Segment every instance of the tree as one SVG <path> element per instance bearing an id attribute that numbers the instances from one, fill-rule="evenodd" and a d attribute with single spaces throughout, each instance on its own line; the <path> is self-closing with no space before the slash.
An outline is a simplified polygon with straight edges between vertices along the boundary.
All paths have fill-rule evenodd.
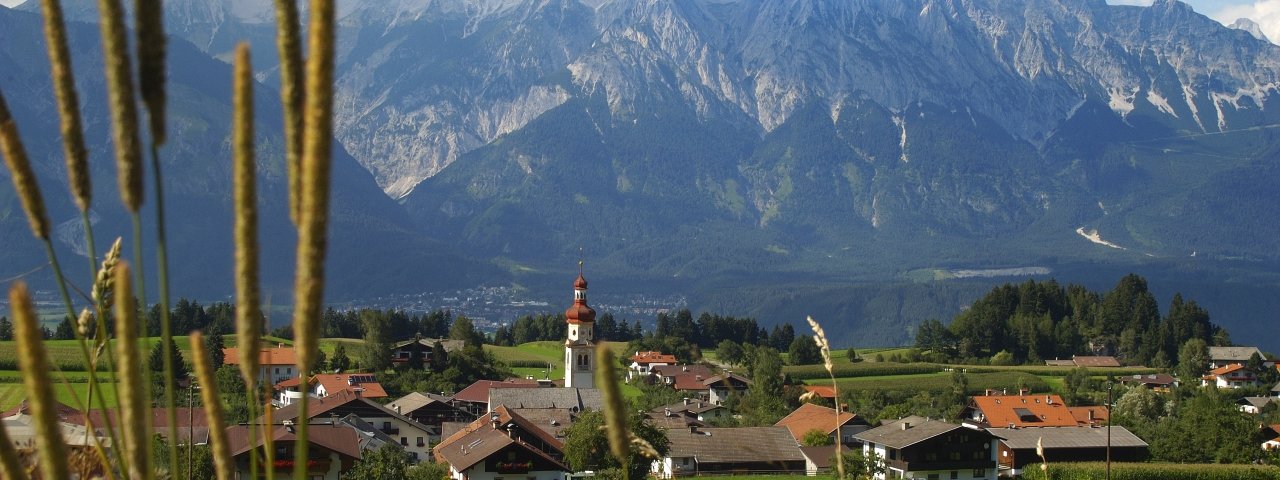
<path id="1" fill-rule="evenodd" d="M 1186 341 L 1179 349 L 1177 372 L 1182 383 L 1187 385 L 1194 384 L 1207 370 L 1209 359 L 1208 347 L 1204 339 L 1194 338 Z"/>
<path id="2" fill-rule="evenodd" d="M 851 451 L 843 453 L 841 457 L 844 465 L 844 470 L 851 480 L 870 480 L 885 472 L 885 466 L 879 457 L 875 454 L 874 450 L 864 456 L 862 449 L 855 449 Z"/>
<path id="3" fill-rule="evenodd" d="M 148 361 L 148 366 L 153 375 L 164 375 L 165 371 L 164 366 L 164 350 L 162 341 L 157 341 L 151 349 Z M 173 378 L 178 379 L 185 379 L 189 374 L 182 355 L 175 342 L 170 338 L 170 351 L 172 352 Z M 163 384 L 162 379 L 159 384 Z"/>
<path id="4" fill-rule="evenodd" d="M 1150 389 L 1143 386 L 1136 386 L 1127 391 L 1116 400 L 1114 415 L 1123 419 L 1127 422 L 1137 422 L 1141 421 L 1152 422 L 1157 420 L 1164 415 L 1164 405 L 1159 395 Z"/>
<path id="5" fill-rule="evenodd" d="M 346 353 L 345 347 L 343 343 L 338 343 L 335 347 L 333 357 L 330 361 L 330 366 L 334 371 L 343 372 L 350 368 L 350 360 Z"/>
<path id="6" fill-rule="evenodd" d="M 789 360 L 792 365 L 807 365 L 821 363 L 823 361 L 821 352 L 814 341 L 813 337 L 806 335 L 802 335 L 793 339 L 788 350 L 789 356 Z"/>
<path id="7" fill-rule="evenodd" d="M 716 352 L 716 356 L 720 361 L 730 365 L 738 365 L 743 359 L 743 349 L 741 345 L 731 340 L 723 340 L 717 345 Z"/>
<path id="8" fill-rule="evenodd" d="M 472 321 L 468 318 L 464 316 L 459 316 L 454 321 L 449 331 L 449 338 L 451 339 L 464 341 L 469 346 L 481 346 L 484 342 L 484 335 L 476 329 Z"/>
<path id="9" fill-rule="evenodd" d="M 855 347 L 849 347 L 846 351 L 846 356 L 851 363 L 854 363 L 862 361 L 862 359 L 859 355 Z"/>
<path id="10" fill-rule="evenodd" d="M 828 433 L 816 428 L 808 431 L 802 436 L 801 444 L 808 447 L 817 446 L 833 445 L 834 441 Z"/>
<path id="11" fill-rule="evenodd" d="M 431 366 L 432 372 L 440 372 L 447 368 L 449 363 L 448 354 L 442 342 L 438 339 L 432 343 Z"/>
<path id="12" fill-rule="evenodd" d="M 916 348 L 950 357 L 955 354 L 956 338 L 954 334 L 944 325 L 939 321 L 935 319 L 929 319 L 921 323 L 917 329 L 915 343 Z"/>
<path id="13" fill-rule="evenodd" d="M 360 315 L 364 341 L 358 354 L 361 367 L 373 372 L 381 372 L 391 367 L 391 319 L 389 315 L 383 312 L 371 310 L 361 310 Z"/>
<path id="14" fill-rule="evenodd" d="M 400 480 L 404 479 L 409 468 L 410 457 L 398 443 L 386 443 L 375 450 L 363 452 L 362 458 L 356 461 L 352 468 L 342 475 L 341 479 L 362 480 Z"/>
<path id="15" fill-rule="evenodd" d="M 795 338 L 795 334 L 794 327 L 789 323 L 779 325 L 775 325 L 772 331 L 769 335 L 769 345 L 775 349 L 780 351 L 788 348 Z"/>
<path id="16" fill-rule="evenodd" d="M 64 317 L 62 321 L 56 327 L 53 337 L 54 340 L 71 340 L 75 339 L 75 327 L 73 324 L 73 320 L 69 317 Z"/>
<path id="17" fill-rule="evenodd" d="M 13 324 L 6 316 L 0 316 L 0 341 L 9 341 L 13 340 Z"/>
<path id="18" fill-rule="evenodd" d="M 618 459 L 611 455 L 607 434 L 604 428 L 604 414 L 597 411 L 588 411 L 579 415 L 577 419 L 566 431 L 564 444 L 565 460 L 574 471 L 620 469 L 624 466 Z M 630 415 L 628 422 L 632 434 L 650 444 L 661 455 L 668 453 L 669 445 L 665 432 L 652 425 L 647 418 L 640 414 Z M 650 459 L 642 455 L 633 443 L 627 463 L 629 478 L 639 479 L 644 478 L 650 467 Z"/>
<path id="19" fill-rule="evenodd" d="M 1067 404 L 1079 404 L 1082 400 L 1086 398 L 1086 393 L 1092 389 L 1092 381 L 1089 373 L 1087 369 L 1082 367 L 1078 367 L 1070 370 L 1064 378 L 1065 393 Z"/>
<path id="20" fill-rule="evenodd" d="M 211 362 L 210 367 L 216 371 L 219 368 L 225 363 L 224 340 L 222 333 L 214 333 L 207 336 L 205 341 L 206 350 L 209 354 Z"/>
<path id="21" fill-rule="evenodd" d="M 1014 364 L 1014 359 L 1012 353 L 1006 350 L 1001 350 L 991 357 L 990 363 L 993 365 L 1005 365 L 1005 366 Z"/>

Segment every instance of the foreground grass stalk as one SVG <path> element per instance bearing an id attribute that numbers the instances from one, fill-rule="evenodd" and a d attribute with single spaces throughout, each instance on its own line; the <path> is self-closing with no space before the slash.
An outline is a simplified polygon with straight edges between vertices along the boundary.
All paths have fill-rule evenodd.
<path id="1" fill-rule="evenodd" d="M 190 340 L 192 353 L 192 358 L 198 383 L 201 387 L 201 399 L 204 406 L 208 425 L 216 427 L 209 430 L 210 436 L 209 442 L 217 480 L 231 480 L 234 475 L 234 467 L 225 428 L 219 428 L 224 424 L 221 400 L 218 396 L 214 378 L 214 374 L 209 355 L 204 344 L 204 337 L 202 332 L 197 331 L 192 333 Z"/>
<path id="2" fill-rule="evenodd" d="M 835 380 L 834 367 L 830 351 L 830 344 L 821 325 L 809 315 L 806 319 L 814 334 L 814 340 L 821 352 L 825 368 L 831 378 L 835 405 L 835 428 L 838 436 L 840 424 L 841 409 L 838 384 Z M 847 479 L 842 454 L 838 441 L 835 451 L 835 456 L 838 479 Z"/>
<path id="3" fill-rule="evenodd" d="M 50 367 L 38 318 L 25 283 L 19 282 L 12 286 L 9 293 L 9 304 L 14 317 L 14 331 L 20 366 L 23 374 L 23 382 L 28 395 L 37 434 L 36 445 L 42 477 L 48 479 L 60 479 L 69 478 L 66 447 L 58 421 Z"/>
<path id="4" fill-rule="evenodd" d="M 299 23 L 299 17 L 296 0 L 275 0 L 275 5 L 277 24 L 277 47 L 279 52 L 281 85 L 280 90 L 284 120 L 286 161 L 289 190 L 289 207 L 290 217 L 296 226 L 299 222 L 300 192 L 301 179 L 300 170 L 302 147 L 303 111 L 304 92 L 303 87 L 303 69 Z"/>
<path id="5" fill-rule="evenodd" d="M 127 263 L 120 262 L 113 271 L 117 347 L 120 382 L 121 425 L 124 432 L 125 447 L 123 455 L 125 466 L 124 470 L 131 479 L 146 479 L 152 476 L 150 457 L 151 446 L 146 421 L 148 403 L 145 391 L 146 380 L 143 375 L 137 334 L 138 310 L 132 294 L 130 269 Z"/>
<path id="6" fill-rule="evenodd" d="M 301 169 L 301 197 L 293 326 L 298 370 L 303 374 L 311 371 L 318 346 L 318 323 L 321 313 L 324 285 L 324 258 L 326 253 L 332 134 L 333 73 L 335 46 L 335 0 L 312 0 L 310 4 L 308 59 L 306 65 L 306 82 L 303 149 Z M 298 419 L 298 437 L 305 440 L 297 442 L 295 458 L 307 459 L 307 420 L 305 414 Z M 294 475 L 297 480 L 306 480 L 306 467 L 304 462 L 295 462 Z M 307 394 L 300 398 L 300 412 L 307 412 Z"/>
<path id="7" fill-rule="evenodd" d="M 59 0 L 41 0 L 41 9 L 44 20 L 44 32 L 51 69 L 51 78 L 59 111 L 60 127 L 69 185 L 73 199 L 80 210 L 86 237 L 86 244 L 92 278 L 96 277 L 97 259 L 89 213 L 92 195 L 91 177 L 87 166 L 87 156 L 79 107 L 79 103 L 68 46 L 62 9 Z"/>
<path id="8" fill-rule="evenodd" d="M 175 409 L 176 401 L 176 380 L 173 374 L 174 370 L 173 359 L 175 353 L 172 338 L 168 284 L 167 246 L 164 201 L 158 146 L 153 142 L 150 150 L 156 203 L 156 248 L 159 291 L 161 342 L 162 340 L 166 413 L 168 420 L 169 438 L 177 439 L 177 418 Z M 178 472 L 178 456 L 177 441 L 169 442 L 170 472 Z"/>
<path id="9" fill-rule="evenodd" d="M 0 478 L 22 480 L 27 478 L 24 470 L 22 469 L 20 460 L 17 454 L 15 447 L 8 436 L 6 428 L 0 428 Z"/>
<path id="10" fill-rule="evenodd" d="M 631 437 L 627 421 L 627 413 L 626 402 L 621 393 L 615 373 L 615 367 L 616 361 L 611 350 L 602 343 L 596 346 L 597 369 L 595 382 L 600 389 L 603 397 L 606 430 L 611 452 L 621 465 L 624 480 L 629 478 Z"/>
<path id="11" fill-rule="evenodd" d="M 260 357 L 258 347 L 261 339 L 262 319 L 258 279 L 259 271 L 255 161 L 254 157 L 253 82 L 249 46 L 241 42 L 236 49 L 233 78 L 233 124 L 232 129 L 234 226 L 236 289 L 236 320 L 241 372 L 248 390 L 251 413 L 257 403 L 255 396 Z M 255 478 L 258 461 L 257 448 L 251 451 L 251 473 Z M 256 442 L 256 428 L 250 427 L 250 441 Z"/>

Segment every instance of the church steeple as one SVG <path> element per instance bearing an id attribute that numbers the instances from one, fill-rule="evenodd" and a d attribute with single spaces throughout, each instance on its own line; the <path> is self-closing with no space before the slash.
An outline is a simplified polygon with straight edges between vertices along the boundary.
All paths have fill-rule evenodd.
<path id="1" fill-rule="evenodd" d="M 595 312 L 587 303 L 587 282 L 582 271 L 583 262 L 579 261 L 580 271 L 573 284 L 574 293 L 573 303 L 565 312 L 567 327 L 567 336 L 565 344 L 565 387 L 594 388 L 594 372 L 595 368 L 594 351 L 594 324 Z"/>

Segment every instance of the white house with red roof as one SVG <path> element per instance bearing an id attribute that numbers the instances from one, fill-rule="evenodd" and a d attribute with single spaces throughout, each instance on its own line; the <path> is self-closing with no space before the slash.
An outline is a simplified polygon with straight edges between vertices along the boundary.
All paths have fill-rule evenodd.
<path id="1" fill-rule="evenodd" d="M 674 365 L 677 361 L 674 355 L 666 354 L 656 351 L 638 351 L 630 358 L 632 362 L 628 370 L 628 381 L 637 376 L 649 376 L 652 372 L 652 367 L 659 366 Z"/>
<path id="2" fill-rule="evenodd" d="M 344 390 L 349 390 L 358 395 L 372 399 L 381 399 L 389 396 L 373 374 L 367 373 L 356 373 L 330 374 L 326 373 L 312 376 L 308 378 L 306 388 L 303 387 L 301 377 L 294 377 L 276 384 L 276 402 L 278 406 L 286 406 L 298 401 L 303 394 L 308 394 L 315 398 L 323 398 Z"/>
<path id="3" fill-rule="evenodd" d="M 277 347 L 271 348 L 262 348 L 258 350 L 259 357 L 258 380 L 269 382 L 273 385 L 290 378 L 296 377 L 300 374 L 296 366 L 297 361 L 294 349 L 281 344 Z M 224 364 L 231 365 L 239 365 L 241 359 L 239 349 L 235 347 L 223 348 Z"/>
<path id="4" fill-rule="evenodd" d="M 1214 385 L 1220 388 L 1230 388 L 1234 389 L 1249 386 L 1254 386 L 1258 385 L 1257 375 L 1242 364 L 1229 364 L 1214 369 L 1202 377 L 1202 386 Z"/>

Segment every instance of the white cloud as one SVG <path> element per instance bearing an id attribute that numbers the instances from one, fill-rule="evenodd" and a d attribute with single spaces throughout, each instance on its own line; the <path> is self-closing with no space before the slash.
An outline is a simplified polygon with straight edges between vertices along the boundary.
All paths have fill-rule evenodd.
<path id="1" fill-rule="evenodd" d="M 1240 18 L 1247 18 L 1258 24 L 1263 32 L 1273 43 L 1280 40 L 1280 0 L 1256 0 L 1249 4 L 1229 6 L 1207 13 L 1210 17 L 1225 24 L 1230 24 Z"/>
<path id="2" fill-rule="evenodd" d="M 23 3 L 26 0 L 0 0 L 0 4 L 9 7 L 13 7 Z"/>

